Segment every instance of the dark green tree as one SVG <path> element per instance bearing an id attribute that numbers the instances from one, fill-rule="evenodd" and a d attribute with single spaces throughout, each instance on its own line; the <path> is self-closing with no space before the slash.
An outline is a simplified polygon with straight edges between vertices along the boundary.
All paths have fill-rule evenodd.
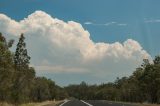
<path id="1" fill-rule="evenodd" d="M 29 63 L 30 57 L 28 55 L 26 47 L 26 43 L 24 42 L 25 38 L 23 34 L 22 33 L 19 39 L 19 42 L 18 42 L 14 58 L 15 70 L 14 77 L 15 77 L 13 89 L 12 93 L 13 101 L 16 104 L 24 102 L 30 101 L 30 94 L 31 90 L 30 90 L 32 86 L 32 82 L 35 76 L 35 72 L 33 68 L 29 67 Z"/>
<path id="2" fill-rule="evenodd" d="M 35 77 L 35 72 L 34 68 L 29 66 L 29 63 L 30 57 L 28 56 L 25 42 L 24 43 L 25 38 L 23 35 L 23 33 L 20 37 L 19 40 L 15 54 L 14 54 L 8 49 L 13 46 L 12 45 L 14 41 L 15 40 L 10 40 L 8 43 L 3 35 L 0 33 L 0 101 L 4 102 L 8 102 L 13 103 L 16 105 L 18 105 L 21 103 L 23 103 L 35 101 L 41 101 L 58 99 L 63 99 L 67 97 L 68 95 L 66 91 L 62 88 L 55 84 L 55 82 L 51 80 L 44 77 Z"/>
<path id="3" fill-rule="evenodd" d="M 11 39 L 8 43 L 6 40 L 4 36 L 0 33 L 0 101 L 4 101 L 5 100 L 9 101 L 11 91 L 10 93 L 10 90 L 12 85 L 14 69 L 13 66 L 13 55 L 9 49 L 12 45 L 14 41 L 12 40 Z"/>
<path id="4" fill-rule="evenodd" d="M 147 94 L 147 100 L 152 103 L 156 103 L 160 102 L 159 99 L 160 83 L 160 57 L 158 56 L 157 55 L 153 61 L 153 64 L 149 64 L 145 65 L 144 70 L 144 72 L 140 80 L 142 84 L 143 88 L 143 91 L 144 89 L 146 96 Z"/>
<path id="5" fill-rule="evenodd" d="M 16 67 L 19 68 L 19 67 L 22 68 L 28 68 L 29 66 L 30 61 L 29 63 L 30 58 L 27 53 L 26 45 L 25 41 L 24 43 L 25 38 L 23 34 L 22 33 L 19 39 L 19 42 L 18 42 L 15 54 L 14 61 Z"/>

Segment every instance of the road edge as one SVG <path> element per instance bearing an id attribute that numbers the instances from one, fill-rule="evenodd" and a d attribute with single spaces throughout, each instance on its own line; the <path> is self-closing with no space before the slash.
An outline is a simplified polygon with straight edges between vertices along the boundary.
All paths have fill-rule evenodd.
<path id="1" fill-rule="evenodd" d="M 61 104 L 58 106 L 62 106 L 71 100 L 66 100 Z"/>
<path id="2" fill-rule="evenodd" d="M 82 100 L 80 100 L 80 101 L 89 106 L 94 106 Z"/>

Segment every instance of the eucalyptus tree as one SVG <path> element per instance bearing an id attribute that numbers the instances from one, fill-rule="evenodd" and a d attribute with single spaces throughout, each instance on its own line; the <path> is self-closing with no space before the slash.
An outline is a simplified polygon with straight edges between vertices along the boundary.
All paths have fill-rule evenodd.
<path id="1" fill-rule="evenodd" d="M 0 33 L 0 100 L 3 101 L 7 99 L 8 100 L 10 95 L 10 91 L 13 81 L 12 83 L 13 79 L 13 75 L 14 71 L 13 64 L 13 56 L 12 52 L 8 49 L 11 47 L 12 47 L 12 45 L 14 41 L 15 40 L 9 40 L 11 41 L 7 42 L 4 36 Z"/>

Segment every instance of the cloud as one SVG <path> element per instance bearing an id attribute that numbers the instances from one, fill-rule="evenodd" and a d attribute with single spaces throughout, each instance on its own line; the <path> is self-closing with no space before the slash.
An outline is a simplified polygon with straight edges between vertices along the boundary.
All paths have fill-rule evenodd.
<path id="1" fill-rule="evenodd" d="M 91 22 L 90 23 L 89 21 L 84 23 L 85 25 L 89 25 L 100 26 L 104 26 L 106 24 L 99 24 Z"/>
<path id="2" fill-rule="evenodd" d="M 145 23 L 160 23 L 160 19 L 151 19 L 149 20 L 145 19 Z"/>
<path id="3" fill-rule="evenodd" d="M 46 72 L 55 73 L 65 74 L 66 73 L 70 73 L 72 78 L 72 73 L 91 73 L 88 75 L 98 78 L 103 78 L 104 81 L 109 80 L 107 76 L 112 76 L 113 79 L 118 76 L 122 76 L 131 74 L 135 68 L 139 66 L 144 58 L 148 58 L 151 59 L 151 57 L 142 47 L 137 41 L 130 39 L 127 40 L 122 43 L 118 42 L 112 43 L 94 42 L 90 37 L 90 33 L 86 30 L 85 30 L 81 24 L 76 22 L 72 21 L 65 22 L 59 19 L 53 17 L 46 13 L 42 11 L 36 11 L 30 15 L 22 20 L 16 21 L 3 14 L 0 14 L 0 31 L 7 36 L 14 36 L 18 38 L 19 33 L 24 33 L 26 37 L 27 47 L 32 58 L 32 63 L 36 68 L 39 73 L 42 71 Z M 87 25 L 94 24 L 90 22 L 86 22 Z M 116 22 L 112 22 L 109 24 L 117 24 Z M 125 24 L 119 24 L 123 26 Z"/>
<path id="4" fill-rule="evenodd" d="M 44 70 L 48 72 L 46 73 L 53 73 L 51 72 L 60 73 L 67 73 L 65 72 L 70 73 L 85 73 L 83 72 L 87 73 L 85 72 L 89 71 L 83 68 L 71 67 L 55 66 L 49 66 L 43 65 L 45 66 L 41 65 L 39 66 L 35 66 L 35 68 L 39 71 L 44 71 Z"/>
<path id="5" fill-rule="evenodd" d="M 87 21 L 89 22 L 86 22 L 83 24 L 88 25 L 101 26 L 108 26 L 112 25 L 121 26 L 127 26 L 127 24 L 126 23 L 122 23 L 114 22 L 114 21 L 100 24 L 91 22 Z"/>
<path id="6" fill-rule="evenodd" d="M 127 24 L 116 24 L 119 26 L 127 26 Z"/>
<path id="7" fill-rule="evenodd" d="M 94 23 L 91 22 L 86 22 L 83 24 L 90 25 Z"/>

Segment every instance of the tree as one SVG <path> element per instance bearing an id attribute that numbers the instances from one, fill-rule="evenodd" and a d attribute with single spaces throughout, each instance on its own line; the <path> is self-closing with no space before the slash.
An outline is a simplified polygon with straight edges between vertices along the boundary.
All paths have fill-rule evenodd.
<path id="1" fill-rule="evenodd" d="M 39 102 L 47 100 L 52 100 L 57 99 L 59 100 L 60 98 L 60 100 L 65 98 L 66 97 L 66 93 L 63 88 L 60 87 L 56 85 L 55 84 L 53 81 L 44 77 L 37 77 L 36 79 L 35 77 L 34 83 L 34 87 L 32 91 L 32 100 L 36 101 L 36 102 L 38 101 Z"/>
<path id="2" fill-rule="evenodd" d="M 27 53 L 26 45 L 25 41 L 24 43 L 25 38 L 23 34 L 22 33 L 19 39 L 14 57 L 15 71 L 14 76 L 15 74 L 14 78 L 15 77 L 13 89 L 12 94 L 13 92 L 12 96 L 14 99 L 14 101 L 13 102 L 17 104 L 17 103 L 26 102 L 30 100 L 29 95 L 30 97 L 30 91 L 31 93 L 30 89 L 31 89 L 32 82 L 35 76 L 35 72 L 33 68 L 29 67 L 29 65 L 30 61 L 29 63 L 30 58 Z"/>
<path id="3" fill-rule="evenodd" d="M 35 77 L 35 72 L 34 68 L 29 66 L 29 62 L 30 58 L 27 53 L 26 45 L 25 41 L 24 43 L 25 38 L 23 35 L 23 33 L 20 37 L 19 40 L 15 54 L 14 54 L 8 49 L 13 46 L 12 45 L 14 41 L 15 40 L 10 40 L 8 43 L 3 35 L 0 33 L 0 101 L 5 102 L 11 102 L 15 104 L 15 105 L 19 105 L 21 103 L 26 103 L 26 102 L 50 100 L 57 99 L 63 99 L 67 97 L 68 95 L 66 91 L 62 88 L 55 84 L 55 82 L 51 80 L 44 77 Z"/>
<path id="4" fill-rule="evenodd" d="M 35 101 L 42 102 L 42 101 L 47 100 L 50 98 L 50 92 L 48 88 L 49 87 L 47 81 L 47 79 L 43 77 L 37 77 L 36 79 L 35 77 L 34 84 L 34 88 L 32 92 L 34 102 Z"/>
<path id="5" fill-rule="evenodd" d="M 14 61 L 16 67 L 21 69 L 22 68 L 28 68 L 29 66 L 30 61 L 29 63 L 30 58 L 27 53 L 26 45 L 25 41 L 24 43 L 25 38 L 23 34 L 22 33 L 19 39 L 19 42 L 18 42 L 15 54 Z"/>
<path id="6" fill-rule="evenodd" d="M 2 101 L 6 100 L 8 101 L 10 97 L 10 91 L 13 81 L 12 83 L 13 79 L 13 74 L 14 70 L 13 65 L 13 58 L 12 58 L 13 56 L 10 50 L 9 49 L 12 45 L 14 41 L 12 40 L 11 39 L 8 43 L 6 40 L 4 36 L 0 33 L 0 100 Z"/>
<path id="7" fill-rule="evenodd" d="M 140 79 L 141 82 L 143 86 L 143 90 L 144 90 L 148 98 L 147 99 L 149 102 L 154 103 L 158 103 L 159 99 L 160 83 L 160 57 L 158 56 L 157 55 L 153 61 L 153 64 L 147 64 L 144 68 L 144 72 L 141 78 Z"/>

